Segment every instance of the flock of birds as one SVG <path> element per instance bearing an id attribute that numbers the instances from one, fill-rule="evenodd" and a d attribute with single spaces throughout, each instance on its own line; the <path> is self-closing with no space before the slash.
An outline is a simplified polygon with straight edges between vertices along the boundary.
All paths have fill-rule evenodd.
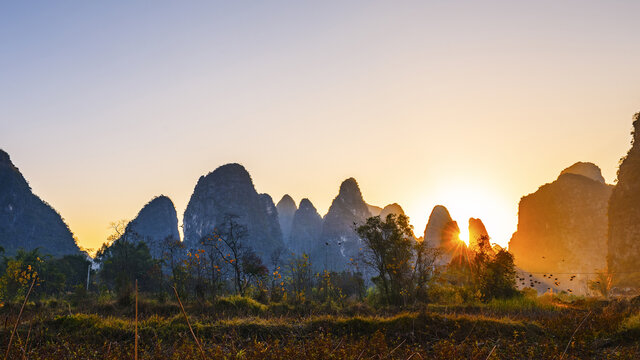
<path id="1" fill-rule="evenodd" d="M 553 283 L 556 287 L 560 287 L 560 281 L 558 277 L 554 277 L 553 274 L 543 274 L 543 278 L 547 278 L 552 281 L 553 281 Z M 538 284 L 542 286 L 543 282 L 539 281 L 534 278 L 532 274 L 529 274 L 529 288 L 533 288 Z M 520 277 L 519 279 L 520 281 L 522 286 L 526 286 L 526 277 Z M 571 282 L 575 279 L 577 275 L 571 275 L 569 279 L 570 283 Z M 567 289 L 568 292 L 571 293 L 574 291 L 571 289 Z M 548 287 L 547 290 L 551 290 L 551 287 Z"/>
<path id="2" fill-rule="evenodd" d="M 529 283 L 529 287 L 534 288 L 538 285 L 543 285 L 544 282 L 539 281 L 534 278 L 532 274 L 528 274 Z M 550 273 L 551 274 L 543 274 L 543 278 L 550 279 L 556 287 L 560 287 L 561 284 L 559 279 Z M 523 287 L 526 287 L 526 280 L 527 278 L 523 276 L 518 278 L 518 279 Z M 574 274 L 569 277 L 569 281 L 572 282 L 576 279 L 577 275 Z M 566 291 L 573 294 L 573 290 L 567 287 Z M 552 289 L 551 287 L 547 287 L 548 291 Z M 596 284 L 599 284 L 599 281 L 595 281 Z M 543 255 L 541 259 L 546 259 Z M 561 260 L 564 262 L 564 259 Z M 544 284 L 547 284 L 546 281 Z"/>

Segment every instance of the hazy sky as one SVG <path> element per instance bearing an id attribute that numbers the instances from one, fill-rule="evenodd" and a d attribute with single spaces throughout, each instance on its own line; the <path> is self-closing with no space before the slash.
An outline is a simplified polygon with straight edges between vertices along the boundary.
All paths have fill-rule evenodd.
<path id="1" fill-rule="evenodd" d="M 7 151 L 37 194 L 61 212 L 82 246 L 96 248 L 107 238 L 109 221 L 134 217 L 143 205 L 159 193 L 170 196 L 178 208 L 179 222 L 198 178 L 227 162 L 241 162 L 250 172 L 258 191 L 269 193 L 276 201 L 287 192 L 297 201 L 307 196 L 324 215 L 344 178 L 356 177 L 367 202 L 382 206 L 395 201 L 402 205 L 421 234 L 433 205 L 444 204 L 464 227 L 469 216 L 482 217 L 494 241 L 505 245 L 516 228 L 518 199 L 555 179 L 562 169 L 580 160 L 599 164 L 608 183 L 614 181 L 619 158 L 629 149 L 632 115 L 640 109 L 640 1 L 325 1 L 300 1 L 170 1 L 16 1 L 0 3 L 0 147 Z"/>

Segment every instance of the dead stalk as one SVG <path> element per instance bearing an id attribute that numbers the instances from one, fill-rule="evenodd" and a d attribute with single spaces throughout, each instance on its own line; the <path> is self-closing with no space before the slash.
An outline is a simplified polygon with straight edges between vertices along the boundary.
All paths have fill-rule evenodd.
<path id="1" fill-rule="evenodd" d="M 493 348 L 491 350 L 486 359 L 488 360 L 490 358 L 497 346 L 497 344 L 495 344 Z"/>
<path id="2" fill-rule="evenodd" d="M 406 339 L 402 339 L 404 340 L 397 346 L 392 350 L 389 353 L 386 357 L 390 356 L 390 355 L 405 343 Z"/>
<path id="3" fill-rule="evenodd" d="M 201 345 L 196 336 L 191 326 L 187 315 L 182 304 L 176 289 L 174 285 L 173 289 L 180 306 L 181 310 L 189 328 L 192 335 L 198 347 L 201 354 L 203 360 L 206 360 L 206 358 L 203 350 Z"/>
<path id="4" fill-rule="evenodd" d="M 37 279 L 37 275 L 36 275 L 33 280 L 31 285 L 26 295 L 22 305 L 15 325 L 10 337 L 7 349 L 5 354 L 4 359 L 5 360 L 7 359 L 10 351 L 13 340 L 13 338 L 16 332 L 25 306 L 27 302 L 31 292 L 35 284 Z"/>
<path id="5" fill-rule="evenodd" d="M 593 311 L 589 311 L 589 313 L 585 316 L 578 326 L 574 331 L 563 353 L 560 358 L 561 359 L 564 357 L 567 352 L 570 345 L 575 335 L 579 329 L 586 320 L 590 315 L 592 312 Z"/>
<path id="6" fill-rule="evenodd" d="M 138 360 L 138 283 L 136 278 L 135 285 L 135 347 L 134 345 L 135 351 L 135 360 Z"/>
<path id="7" fill-rule="evenodd" d="M 30 335 L 32 328 L 33 323 L 30 323 L 30 324 L 26 340 L 24 349 L 23 350 L 23 359 L 27 359 L 27 353 L 29 349 L 29 343 Z"/>

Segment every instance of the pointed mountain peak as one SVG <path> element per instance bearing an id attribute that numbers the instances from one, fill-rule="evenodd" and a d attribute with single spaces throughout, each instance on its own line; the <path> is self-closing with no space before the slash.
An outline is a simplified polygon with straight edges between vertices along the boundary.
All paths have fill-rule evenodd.
<path id="1" fill-rule="evenodd" d="M 580 175 L 589 178 L 593 180 L 604 184 L 605 180 L 603 176 L 600 168 L 596 165 L 592 163 L 588 162 L 578 162 L 563 170 L 560 175 L 569 174 Z"/>
<path id="2" fill-rule="evenodd" d="M 157 259 L 162 257 L 163 242 L 168 239 L 180 240 L 177 215 L 174 205 L 170 198 L 164 195 L 156 196 L 144 206 L 138 213 L 136 217 L 127 226 L 123 238 L 135 242 L 144 241 L 148 246 L 152 256 Z"/>
<path id="3" fill-rule="evenodd" d="M 362 194 L 357 182 L 354 178 L 348 178 L 342 182 L 341 186 L 339 191 L 338 198 L 349 199 L 347 200 L 352 202 L 359 201 L 363 201 Z"/>
<path id="4" fill-rule="evenodd" d="M 163 195 L 160 195 L 155 197 L 144 207 L 153 206 L 168 206 L 174 208 L 175 208 L 174 204 L 171 199 L 167 196 Z"/>
<path id="5" fill-rule="evenodd" d="M 283 209 L 289 210 L 290 211 L 295 211 L 297 208 L 295 202 L 291 196 L 287 194 L 285 194 L 277 204 L 276 207 L 279 211 Z"/>
<path id="6" fill-rule="evenodd" d="M 205 176 L 201 177 L 200 180 L 213 181 L 221 179 L 225 181 L 240 182 L 248 182 L 252 184 L 251 176 L 245 168 L 241 165 L 237 163 L 230 163 L 221 166 L 216 169 Z"/>
<path id="7" fill-rule="evenodd" d="M 250 177 L 248 171 L 241 165 L 237 163 L 230 163 L 221 166 L 216 169 L 213 173 L 215 174 L 231 176 Z"/>
<path id="8" fill-rule="evenodd" d="M 431 219 L 432 217 L 437 218 L 447 218 L 450 222 L 451 218 L 450 213 L 446 207 L 442 205 L 436 205 L 433 209 L 431 213 L 429 218 Z"/>
<path id="9" fill-rule="evenodd" d="M 317 210 L 310 200 L 308 198 L 304 198 L 300 201 L 299 208 L 301 210 L 311 210 L 315 212 L 317 212 Z"/>
<path id="10" fill-rule="evenodd" d="M 428 219 L 428 222 L 425 228 L 424 235 L 424 239 L 436 245 L 440 245 L 443 241 L 442 237 L 443 230 L 450 224 L 454 223 L 447 208 L 441 205 L 436 205 L 433 209 Z"/>
<path id="11" fill-rule="evenodd" d="M 400 215 L 405 215 L 405 213 L 400 205 L 396 203 L 394 203 L 388 205 L 384 207 L 380 213 L 380 217 L 381 219 L 385 219 L 389 214 L 393 214 L 397 216 Z"/>
<path id="12" fill-rule="evenodd" d="M 478 246 L 479 240 L 483 237 L 489 237 L 487 230 L 481 219 L 477 218 L 470 218 L 468 227 L 469 241 L 469 245 L 473 248 Z"/>

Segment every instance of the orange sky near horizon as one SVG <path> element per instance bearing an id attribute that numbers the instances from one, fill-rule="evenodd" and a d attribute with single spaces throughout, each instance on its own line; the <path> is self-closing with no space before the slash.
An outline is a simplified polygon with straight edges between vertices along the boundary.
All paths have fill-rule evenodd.
<path id="1" fill-rule="evenodd" d="M 556 179 L 560 171 L 578 161 L 591 161 L 600 167 L 607 182 L 614 183 L 619 159 L 629 150 L 632 115 L 640 110 L 640 34 L 636 27 L 640 3 L 587 1 L 389 2 L 376 0 L 314 3 L 287 1 L 245 4 L 236 2 L 70 3 L 0 4 L 0 147 L 7 151 L 37 194 L 60 212 L 85 248 L 98 248 L 109 234 L 109 222 L 133 217 L 154 195 L 167 194 L 177 206 L 179 222 L 198 178 L 226 163 L 237 162 L 248 168 L 258 192 L 270 194 L 276 203 L 287 192 L 298 202 L 307 196 L 324 215 L 344 178 L 356 177 L 367 203 L 380 206 L 396 202 L 402 206 L 420 236 L 433 206 L 443 204 L 462 228 L 470 217 L 481 217 L 494 241 L 505 247 L 516 228 L 518 199 Z"/>

